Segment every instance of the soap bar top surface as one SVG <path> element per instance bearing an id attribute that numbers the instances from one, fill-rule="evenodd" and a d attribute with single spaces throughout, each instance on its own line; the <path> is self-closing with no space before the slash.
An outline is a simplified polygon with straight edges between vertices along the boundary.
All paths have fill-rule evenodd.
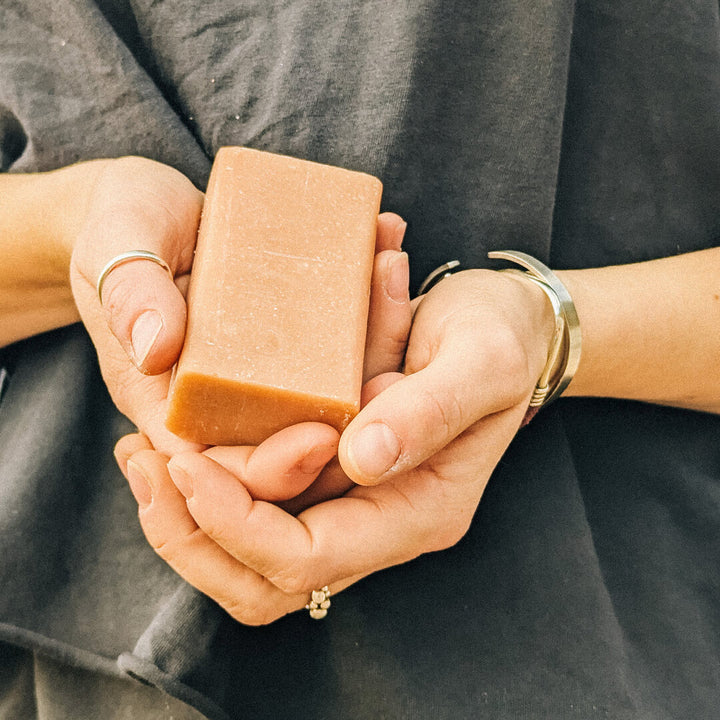
<path id="1" fill-rule="evenodd" d="M 223 399 L 196 394 L 216 417 L 202 419 L 203 408 L 193 404 L 191 394 L 183 398 L 182 379 L 192 377 L 195 384 L 202 382 L 202 376 L 224 382 L 214 392 L 226 395 L 238 413 L 242 413 L 242 387 L 269 398 L 269 414 L 278 414 L 277 390 L 308 397 L 309 418 L 322 420 L 323 399 L 346 407 L 350 415 L 358 410 L 377 216 L 382 188 L 380 181 L 370 175 L 251 149 L 226 147 L 217 153 L 208 187 L 189 290 L 189 313 L 185 345 L 179 361 L 170 398 L 169 428 L 187 437 L 193 434 L 189 415 L 198 415 L 196 425 L 206 427 L 233 423 L 233 407 L 217 410 Z M 279 424 L 282 419 L 257 417 L 253 422 Z M 223 439 L 243 440 L 216 428 Z M 258 414 L 257 401 L 251 407 Z"/>

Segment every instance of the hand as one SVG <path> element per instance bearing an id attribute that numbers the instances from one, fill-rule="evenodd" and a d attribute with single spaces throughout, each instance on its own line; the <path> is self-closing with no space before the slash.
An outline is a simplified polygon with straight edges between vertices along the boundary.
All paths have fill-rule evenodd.
<path id="1" fill-rule="evenodd" d="M 351 423 L 340 440 L 339 461 L 346 475 L 358 484 L 340 496 L 306 508 L 296 516 L 275 504 L 253 497 L 253 472 L 208 453 L 180 453 L 168 462 L 141 437 L 131 435 L 118 445 L 117 452 L 141 505 L 140 519 L 149 542 L 184 578 L 220 603 L 239 621 L 250 624 L 267 623 L 306 604 L 311 590 L 329 584 L 334 594 L 369 573 L 454 544 L 466 532 L 489 477 L 521 423 L 530 395 L 545 363 L 555 319 L 542 290 L 521 279 L 483 270 L 462 272 L 440 283 L 418 304 L 403 373 L 384 373 L 368 382 L 382 387 Z M 286 464 L 275 472 L 295 472 Z"/>
<path id="2" fill-rule="evenodd" d="M 168 431 L 164 424 L 171 370 L 179 355 L 184 339 L 186 311 L 185 296 L 204 196 L 181 173 L 165 165 L 142 158 L 123 158 L 106 163 L 95 182 L 87 206 L 84 222 L 78 230 L 71 262 L 72 288 L 79 311 L 96 347 L 103 376 L 115 404 L 151 441 L 155 448 L 168 454 L 205 447 L 182 440 Z M 379 217 L 377 247 L 371 299 L 367 368 L 371 373 L 388 366 L 399 367 L 409 322 L 409 307 L 403 296 L 407 286 L 407 257 L 399 252 L 405 225 L 398 216 L 386 213 Z M 165 270 L 153 262 L 138 260 L 117 266 L 105 277 L 102 306 L 96 292 L 97 279 L 108 260 L 128 250 L 150 250 L 165 260 L 175 275 L 174 283 Z M 399 324 L 402 341 L 396 340 L 394 328 Z M 320 442 L 325 443 L 328 435 L 323 425 Z"/>
<path id="3" fill-rule="evenodd" d="M 76 304 L 96 348 L 102 373 L 113 400 L 122 413 L 151 438 L 157 447 L 170 452 L 202 447 L 179 439 L 164 428 L 165 405 L 170 379 L 170 369 L 177 359 L 184 339 L 186 311 L 184 296 L 192 263 L 196 237 L 204 195 L 181 173 L 163 164 L 142 158 L 128 157 L 108 162 L 97 178 L 88 202 L 86 215 L 75 241 L 70 270 L 72 288 Z M 174 283 L 164 269 L 152 262 L 136 261 L 117 266 L 107 277 L 103 290 L 103 306 L 98 299 L 96 284 L 103 267 L 112 257 L 129 250 L 153 251 L 168 263 L 175 277 Z"/>

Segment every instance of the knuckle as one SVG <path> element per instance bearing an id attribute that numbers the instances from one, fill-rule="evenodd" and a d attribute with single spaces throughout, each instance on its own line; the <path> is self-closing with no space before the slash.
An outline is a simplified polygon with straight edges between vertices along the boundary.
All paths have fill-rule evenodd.
<path id="1" fill-rule="evenodd" d="M 163 528 L 154 527 L 151 519 L 141 516 L 141 525 L 146 538 L 153 550 L 177 572 L 183 576 L 193 555 L 191 551 L 191 547 L 202 533 L 198 527 L 189 533 L 170 534 Z"/>
<path id="2" fill-rule="evenodd" d="M 269 573 L 263 573 L 273 585 L 287 595 L 302 595 L 310 592 L 318 587 L 318 578 L 326 576 L 329 563 L 327 557 L 322 557 L 315 538 L 309 535 L 309 545 L 303 550 L 297 550 L 293 558 L 282 566 Z M 326 580 L 319 584 L 326 585 Z"/>
<path id="3" fill-rule="evenodd" d="M 144 170 L 149 167 L 153 167 L 157 164 L 156 161 L 140 156 L 134 155 L 125 155 L 115 159 L 114 163 L 111 167 L 118 171 L 133 175 Z"/>
<path id="4" fill-rule="evenodd" d="M 307 555 L 299 555 L 290 563 L 268 577 L 271 583 L 287 595 L 296 595 L 301 596 L 328 583 L 327 575 L 330 564 L 328 558 L 320 558 L 311 552 Z"/>
<path id="5" fill-rule="evenodd" d="M 224 523 L 211 512 L 203 512 L 202 508 L 198 510 L 199 501 L 197 495 L 187 501 L 188 509 L 204 534 L 210 538 L 214 543 L 223 548 L 233 548 L 232 530 L 227 527 Z"/>
<path id="6" fill-rule="evenodd" d="M 399 334 L 388 334 L 383 339 L 384 351 L 392 360 L 396 360 L 398 363 L 398 368 L 400 362 L 404 356 L 407 348 L 407 337 L 405 333 Z"/>
<path id="7" fill-rule="evenodd" d="M 496 331 L 494 342 L 490 343 L 487 350 L 489 363 L 497 370 L 497 378 L 500 382 L 500 386 L 506 388 L 508 392 L 516 394 L 523 393 L 530 383 L 536 381 L 531 376 L 530 364 L 525 345 L 517 334 L 509 328 L 504 328 Z"/>
<path id="8" fill-rule="evenodd" d="M 271 604 L 266 603 L 254 603 L 231 601 L 226 603 L 221 603 L 224 608 L 235 620 L 244 625 L 257 627 L 267 625 L 275 621 L 287 613 Z"/>
<path id="9" fill-rule="evenodd" d="M 306 575 L 299 573 L 291 568 L 286 571 L 280 571 L 268 579 L 280 590 L 284 593 L 290 595 L 300 595 L 310 591 L 316 587 Z"/>
<path id="10" fill-rule="evenodd" d="M 135 312 L 137 303 L 137 287 L 123 279 L 124 271 L 119 267 L 108 275 L 103 288 L 103 305 L 110 315 L 111 323 L 129 328 L 131 317 Z"/>
<path id="11" fill-rule="evenodd" d="M 455 489 L 447 487 L 439 492 L 437 507 L 443 508 L 441 512 L 419 512 L 415 514 L 417 524 L 415 528 L 419 546 L 423 548 L 422 552 L 433 552 L 447 549 L 455 545 L 463 538 L 470 528 L 475 512 L 476 503 L 465 493 L 458 495 Z"/>
<path id="12" fill-rule="evenodd" d="M 163 559 L 169 562 L 173 558 L 175 554 L 172 549 L 172 542 L 169 540 L 151 536 L 146 530 L 146 537 L 153 550 Z"/>
<path id="13" fill-rule="evenodd" d="M 183 561 L 183 553 L 178 550 L 178 541 L 174 538 L 170 538 L 150 537 L 146 531 L 146 536 L 151 546 L 157 555 L 170 565 L 179 575 L 184 576 L 185 570 L 185 565 Z"/>
<path id="14" fill-rule="evenodd" d="M 149 527 L 147 522 L 142 525 L 148 541 L 157 554 L 167 561 L 172 560 L 177 557 L 181 558 L 184 554 L 180 549 L 181 546 L 187 544 L 191 537 L 185 535 L 181 536 L 169 536 L 165 533 L 155 532 Z"/>
<path id="15" fill-rule="evenodd" d="M 438 396 L 437 391 L 424 388 L 419 390 L 419 403 L 423 410 L 423 414 L 430 429 L 436 432 L 440 431 L 444 436 L 454 435 L 464 427 L 464 416 L 463 405 L 452 388 L 448 387 L 442 397 Z"/>
<path id="16" fill-rule="evenodd" d="M 458 543 L 466 534 L 470 526 L 470 521 L 466 520 L 462 522 L 449 523 L 440 528 L 436 528 L 432 536 L 430 551 L 439 551 L 449 549 Z"/>

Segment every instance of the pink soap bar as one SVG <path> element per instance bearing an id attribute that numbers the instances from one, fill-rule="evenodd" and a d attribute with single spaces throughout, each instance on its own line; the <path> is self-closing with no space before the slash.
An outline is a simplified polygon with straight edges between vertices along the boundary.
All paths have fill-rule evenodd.
<path id="1" fill-rule="evenodd" d="M 174 374 L 169 397 L 167 428 L 187 440 L 214 445 L 255 445 L 282 428 L 303 421 L 321 421 L 342 430 L 359 410 L 362 370 L 376 230 L 382 187 L 379 180 L 367 174 L 246 148 L 226 147 L 218 152 L 209 179 L 188 296 L 188 323 L 185 343 Z"/>

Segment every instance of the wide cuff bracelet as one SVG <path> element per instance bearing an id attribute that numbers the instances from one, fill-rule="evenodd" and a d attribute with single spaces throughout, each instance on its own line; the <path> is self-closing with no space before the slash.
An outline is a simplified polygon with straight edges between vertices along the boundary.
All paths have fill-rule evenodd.
<path id="1" fill-rule="evenodd" d="M 561 395 L 572 380 L 579 364 L 581 351 L 581 334 L 579 320 L 574 303 L 566 287 L 550 269 L 532 256 L 518 251 L 500 250 L 488 252 L 489 259 L 506 260 L 522 267 L 525 272 L 515 269 L 505 270 L 522 276 L 539 286 L 545 293 L 551 302 L 555 316 L 555 327 L 546 364 L 533 392 L 529 405 L 532 412 L 549 403 Z M 458 260 L 454 260 L 440 266 L 430 273 L 419 286 L 418 295 L 426 293 L 441 280 L 462 269 Z"/>
<path id="2" fill-rule="evenodd" d="M 545 369 L 535 389 L 530 407 L 538 407 L 548 404 L 561 395 L 573 378 L 579 364 L 581 351 L 581 334 L 579 320 L 574 303 L 566 287 L 548 267 L 528 254 L 517 251 L 501 250 L 488 252 L 489 259 L 506 260 L 522 267 L 527 278 L 539 285 L 547 294 L 553 306 L 556 319 L 556 332 Z M 558 343 L 558 329 L 562 323 L 562 343 Z"/>

